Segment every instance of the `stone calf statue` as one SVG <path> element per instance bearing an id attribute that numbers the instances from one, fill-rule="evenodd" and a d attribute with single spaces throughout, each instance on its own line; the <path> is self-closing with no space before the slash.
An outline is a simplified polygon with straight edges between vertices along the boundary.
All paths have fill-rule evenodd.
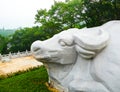
<path id="1" fill-rule="evenodd" d="M 50 83 L 56 88 L 60 90 L 60 92 L 120 92 L 120 40 L 119 42 L 120 36 L 120 21 L 111 21 L 101 26 L 91 28 L 75 29 L 77 28 L 69 29 L 58 34 L 47 40 L 43 41 L 35 41 L 31 46 L 31 50 L 33 54 L 34 57 L 39 61 L 44 63 L 48 70 L 49 77 L 50 79 L 49 83 Z"/>

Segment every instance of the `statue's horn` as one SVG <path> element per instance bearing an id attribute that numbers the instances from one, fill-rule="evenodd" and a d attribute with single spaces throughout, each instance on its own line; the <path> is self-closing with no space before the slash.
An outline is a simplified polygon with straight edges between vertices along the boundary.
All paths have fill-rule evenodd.
<path id="1" fill-rule="evenodd" d="M 87 50 L 89 50 L 96 51 L 97 49 L 97 51 L 102 49 L 103 48 L 108 44 L 109 38 L 109 34 L 103 30 L 101 28 L 97 34 L 94 33 L 93 34 L 91 30 L 91 34 L 82 33 L 78 34 L 76 34 L 74 35 L 75 43 L 79 45 L 81 47 Z"/>

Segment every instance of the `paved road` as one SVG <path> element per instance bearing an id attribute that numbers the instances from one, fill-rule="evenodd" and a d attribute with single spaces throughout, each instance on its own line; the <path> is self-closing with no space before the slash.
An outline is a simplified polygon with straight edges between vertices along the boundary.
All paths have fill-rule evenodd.
<path id="1" fill-rule="evenodd" d="M 6 62 L 4 63 L 0 62 L 0 75 L 4 75 L 8 74 L 12 72 L 13 73 L 18 71 L 22 71 L 33 67 L 41 66 L 42 64 L 43 63 L 39 62 L 36 60 L 31 56 L 27 57 L 24 57 L 12 59 L 11 60 L 10 62 Z"/>

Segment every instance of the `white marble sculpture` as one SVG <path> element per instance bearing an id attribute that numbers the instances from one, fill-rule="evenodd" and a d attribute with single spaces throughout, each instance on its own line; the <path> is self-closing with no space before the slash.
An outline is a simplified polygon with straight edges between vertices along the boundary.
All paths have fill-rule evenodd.
<path id="1" fill-rule="evenodd" d="M 47 40 L 43 41 L 36 41 L 32 44 L 31 49 L 32 52 L 34 57 L 38 60 L 44 63 L 48 71 L 50 83 L 56 88 L 60 90 L 60 92 L 120 92 L 120 40 L 120 21 L 111 21 L 99 27 L 87 28 L 80 29 L 72 28 L 74 29 L 69 29 L 58 34 Z"/>

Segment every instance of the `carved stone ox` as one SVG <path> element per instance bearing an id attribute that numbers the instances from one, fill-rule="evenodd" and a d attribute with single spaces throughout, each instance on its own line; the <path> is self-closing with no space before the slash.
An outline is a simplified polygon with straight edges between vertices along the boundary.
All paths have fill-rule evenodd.
<path id="1" fill-rule="evenodd" d="M 90 28 L 77 29 L 75 28 L 66 30 L 58 34 L 47 40 L 43 41 L 35 41 L 31 46 L 31 50 L 33 54 L 34 57 L 39 61 L 44 63 L 48 70 L 49 78 L 49 83 L 50 83 L 56 88 L 60 90 L 60 92 L 120 92 L 120 21 L 111 21 L 101 26 Z"/>

